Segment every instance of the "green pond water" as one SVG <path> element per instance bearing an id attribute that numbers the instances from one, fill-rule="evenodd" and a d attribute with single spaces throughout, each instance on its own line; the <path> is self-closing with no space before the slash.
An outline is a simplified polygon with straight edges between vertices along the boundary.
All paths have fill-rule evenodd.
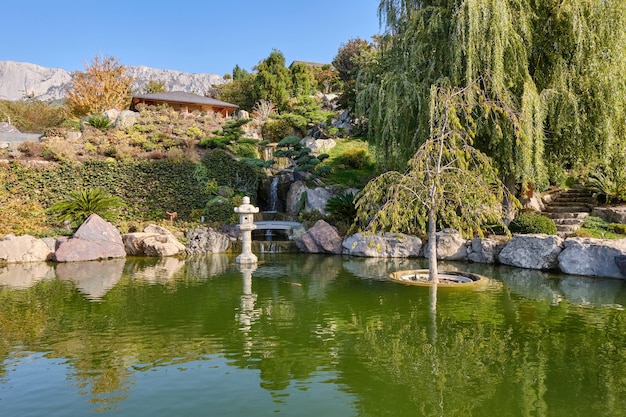
<path id="1" fill-rule="evenodd" d="M 413 287 L 386 281 L 389 271 L 426 267 L 425 260 L 381 260 L 331 256 L 267 254 L 254 268 L 240 267 L 231 256 L 217 255 L 177 259 L 133 259 L 67 264 L 29 264 L 0 267 L 0 417 L 51 416 L 317 416 L 626 416 L 626 294 L 624 281 L 548 274 L 536 271 L 470 264 L 447 265 L 491 277 L 485 286 L 472 290 Z"/>

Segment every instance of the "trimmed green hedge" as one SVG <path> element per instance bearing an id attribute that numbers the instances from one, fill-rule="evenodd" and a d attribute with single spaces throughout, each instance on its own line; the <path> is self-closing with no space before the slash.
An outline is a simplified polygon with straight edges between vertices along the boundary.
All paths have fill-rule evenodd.
<path id="1" fill-rule="evenodd" d="M 544 215 L 528 213 L 518 215 L 515 219 L 514 218 L 508 226 L 511 233 L 530 234 L 541 234 L 556 235 L 557 231 L 556 226 L 552 220 Z"/>
<path id="2" fill-rule="evenodd" d="M 118 221 L 155 221 L 167 219 L 167 212 L 177 212 L 179 220 L 189 220 L 207 209 L 207 204 L 214 196 L 205 181 L 212 179 L 220 186 L 228 186 L 241 195 L 247 195 L 255 202 L 257 198 L 257 189 L 262 171 L 236 159 L 223 150 L 208 151 L 199 164 L 188 161 L 177 162 L 169 160 L 137 160 L 133 161 L 95 160 L 82 163 L 53 163 L 29 166 L 13 161 L 7 164 L 0 164 L 0 203 L 5 198 L 19 199 L 21 207 L 30 207 L 47 209 L 55 203 L 65 200 L 73 190 L 100 188 L 121 199 L 125 204 Z M 51 227 L 56 224 L 49 214 L 33 216 L 27 209 L 21 211 L 16 207 L 8 215 L 12 218 L 19 217 L 27 223 L 18 230 L 13 226 L 0 224 L 0 235 L 25 230 L 39 230 L 46 225 Z M 234 196 L 219 209 L 219 215 L 213 216 L 227 222 L 238 197 Z M 201 163 L 205 176 L 200 180 L 195 173 Z"/>
<path id="3" fill-rule="evenodd" d="M 44 167 L 31 168 L 15 162 L 0 165 L 0 170 L 7 170 L 8 181 L 2 185 L 13 195 L 18 195 L 26 201 L 36 201 L 46 208 L 57 202 L 65 199 L 71 191 L 86 188 L 101 188 L 122 199 L 127 204 L 121 220 L 153 220 L 167 218 L 166 212 L 177 212 L 180 219 L 187 219 L 193 209 L 203 209 L 209 197 L 206 192 L 206 187 L 195 180 L 193 174 L 196 167 L 196 163 L 186 162 L 177 163 L 165 160 L 148 161 L 140 160 L 131 162 L 110 161 L 92 161 L 81 164 L 54 164 Z"/>

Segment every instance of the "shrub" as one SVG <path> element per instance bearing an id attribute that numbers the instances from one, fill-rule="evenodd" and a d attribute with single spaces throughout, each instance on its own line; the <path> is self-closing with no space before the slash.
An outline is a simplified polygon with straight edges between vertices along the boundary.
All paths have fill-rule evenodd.
<path id="1" fill-rule="evenodd" d="M 589 216 L 584 219 L 582 226 L 583 228 L 594 231 L 605 231 L 615 233 L 615 234 L 626 235 L 626 224 L 614 223 L 610 223 L 606 221 L 601 218 L 594 216 Z"/>
<path id="2" fill-rule="evenodd" d="M 541 234 L 556 235 L 557 231 L 555 224 L 551 219 L 543 215 L 528 213 L 518 215 L 515 219 L 513 219 L 509 225 L 509 230 L 514 233 L 526 234 L 541 233 Z"/>
<path id="3" fill-rule="evenodd" d="M 77 190 L 70 192 L 67 199 L 53 204 L 50 208 L 51 213 L 55 214 L 60 222 L 66 221 L 80 225 L 92 214 L 96 214 L 107 220 L 113 220 L 115 213 L 115 209 L 122 207 L 124 204 L 120 198 L 112 196 L 107 192 L 98 188 L 83 190 Z"/>
<path id="4" fill-rule="evenodd" d="M 608 227 L 609 223 L 602 219 L 602 218 L 594 216 L 587 216 L 583 221 L 582 227 L 586 228 L 587 229 L 602 229 L 606 230 Z"/>
<path id="5" fill-rule="evenodd" d="M 185 159 L 185 154 L 183 150 L 179 148 L 171 148 L 167 150 L 165 154 L 165 158 L 170 161 L 177 163 L 182 163 Z"/>
<path id="6" fill-rule="evenodd" d="M 88 125 L 101 130 L 105 130 L 111 127 L 112 125 L 111 121 L 110 120 L 107 116 L 99 115 L 91 115 L 86 121 L 87 125 Z"/>
<path id="7" fill-rule="evenodd" d="M 238 142 L 228 146 L 229 149 L 239 157 L 241 158 L 260 159 L 260 153 L 258 148 L 255 144 L 249 143 L 244 143 Z"/>
<path id="8" fill-rule="evenodd" d="M 26 98 L 25 100 L 13 101 L 0 100 L 0 113 L 4 122 L 4 117 L 22 133 L 43 133 L 47 128 L 60 126 L 63 122 L 67 114 L 67 109 L 64 105 L 60 105 L 56 103 L 42 101 L 30 98 Z"/>
<path id="9" fill-rule="evenodd" d="M 40 142 L 31 142 L 29 141 L 21 143 L 18 147 L 18 150 L 28 157 L 40 157 L 44 149 L 44 144 Z"/>
<path id="10" fill-rule="evenodd" d="M 201 162 L 203 168 L 197 169 L 195 176 L 200 183 L 212 178 L 216 179 L 218 185 L 224 185 L 246 194 L 252 199 L 256 198 L 260 178 L 263 174 L 259 168 L 255 168 L 244 162 L 236 160 L 225 151 L 216 149 L 206 153 Z"/>
<path id="11" fill-rule="evenodd" d="M 356 210 L 354 202 L 355 197 L 354 193 L 350 192 L 345 192 L 329 199 L 326 205 L 326 209 L 330 214 L 332 216 L 341 219 L 350 223 L 353 221 L 356 216 Z"/>
<path id="12" fill-rule="evenodd" d="M 626 201 L 626 170 L 623 169 L 619 170 L 608 171 L 608 173 L 599 172 L 592 174 L 585 184 L 586 189 L 592 192 L 599 202 L 609 204 L 616 201 Z"/>
<path id="13" fill-rule="evenodd" d="M 280 142 L 284 138 L 294 133 L 294 131 L 289 121 L 282 119 L 270 119 L 263 125 L 262 130 L 262 135 L 263 139 L 273 143 Z"/>
<path id="14" fill-rule="evenodd" d="M 72 161 L 76 159 L 76 155 L 73 149 L 69 147 L 67 143 L 64 139 L 54 137 L 52 138 L 47 138 L 44 144 L 44 148 L 41 152 L 41 155 L 44 159 L 49 160 L 62 162 L 67 161 Z"/>
<path id="15" fill-rule="evenodd" d="M 626 224 L 611 223 L 609 227 L 609 230 L 617 234 L 626 235 Z"/>
<path id="16" fill-rule="evenodd" d="M 229 223 L 237 223 L 237 215 L 234 211 L 235 203 L 229 199 L 219 196 L 217 196 L 207 202 L 205 209 L 206 222 Z"/>
<path id="17" fill-rule="evenodd" d="M 352 148 L 347 150 L 342 155 L 337 158 L 339 163 L 343 164 L 350 168 L 357 169 L 361 169 L 370 164 L 371 160 L 369 154 L 366 149 L 360 148 Z"/>
<path id="18" fill-rule="evenodd" d="M 199 138 L 204 135 L 204 133 L 201 129 L 196 126 L 190 126 L 185 133 L 188 136 L 192 138 Z"/>

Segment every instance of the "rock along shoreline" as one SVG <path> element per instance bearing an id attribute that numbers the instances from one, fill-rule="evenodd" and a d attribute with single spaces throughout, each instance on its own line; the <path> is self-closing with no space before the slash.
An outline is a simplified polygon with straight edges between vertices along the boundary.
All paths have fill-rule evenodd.
<path id="1" fill-rule="evenodd" d="M 27 235 L 19 236 L 7 235 L 0 242 L 0 266 L 6 264 L 44 262 L 51 261 L 61 263 L 121 258 L 128 256 L 140 256 L 163 257 L 230 252 L 237 237 L 209 228 L 198 228 L 185 232 L 189 243 L 186 247 L 168 230 L 160 226 L 150 225 L 142 232 L 122 234 L 110 223 L 93 214 L 71 237 L 49 238 L 40 239 Z M 455 229 L 445 229 L 437 233 L 437 259 L 487 264 L 502 264 L 520 268 L 549 271 L 559 271 L 566 274 L 607 278 L 626 279 L 626 239 L 612 240 L 573 237 L 564 239 L 558 236 L 540 234 L 514 235 L 510 240 L 500 236 L 484 238 L 465 239 Z M 319 253 L 376 258 L 406 258 L 427 257 L 427 248 L 420 239 L 414 236 L 387 233 L 383 234 L 362 233 L 341 237 L 333 226 L 321 220 L 294 240 L 301 253 Z"/>

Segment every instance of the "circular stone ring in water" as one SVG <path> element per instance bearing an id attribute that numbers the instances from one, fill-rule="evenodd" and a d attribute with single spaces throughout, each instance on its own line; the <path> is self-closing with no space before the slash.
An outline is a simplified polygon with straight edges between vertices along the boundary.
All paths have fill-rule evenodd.
<path id="1" fill-rule="evenodd" d="M 487 279 L 481 275 L 460 271 L 443 271 L 438 274 L 439 280 L 437 287 L 461 288 L 474 287 L 486 283 Z M 418 270 L 406 270 L 393 272 L 389 276 L 389 280 L 396 282 L 409 285 L 426 286 L 430 286 L 435 283 L 429 281 L 429 269 L 420 269 Z"/>

